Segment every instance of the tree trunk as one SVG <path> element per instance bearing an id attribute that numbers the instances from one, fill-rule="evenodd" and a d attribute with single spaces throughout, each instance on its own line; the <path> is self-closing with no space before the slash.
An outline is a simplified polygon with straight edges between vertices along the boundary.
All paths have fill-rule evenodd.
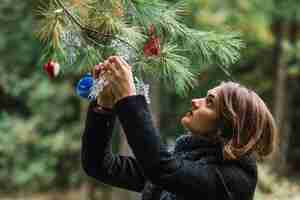
<path id="1" fill-rule="evenodd" d="M 289 78 L 289 94 L 290 100 L 288 104 L 288 111 L 290 111 L 289 118 L 289 125 L 290 129 L 289 140 L 289 144 L 287 148 L 287 154 L 286 156 L 288 160 L 289 165 L 288 172 L 293 174 L 292 169 L 296 169 L 297 171 L 297 163 L 299 163 L 299 156 L 294 152 L 298 152 L 295 149 L 295 145 L 299 147 L 299 143 L 296 142 L 298 138 L 297 135 L 298 131 L 297 127 L 298 127 L 299 118 L 297 116 L 297 110 L 299 110 L 299 104 L 297 99 L 298 95 L 297 96 L 299 89 L 299 80 L 295 79 L 294 79 L 293 75 L 288 74 Z M 289 31 L 288 33 L 290 44 L 293 49 L 292 51 L 295 52 L 297 51 L 297 42 L 300 35 L 299 36 L 300 30 L 300 24 L 299 20 L 296 19 L 297 13 L 294 13 L 293 17 L 295 18 L 290 21 Z M 296 66 L 299 61 L 300 60 L 296 57 L 298 56 L 294 54 L 289 59 L 289 66 Z"/>
<path id="2" fill-rule="evenodd" d="M 273 65 L 276 70 L 275 78 L 274 99 L 275 100 L 274 107 L 274 113 L 278 128 L 278 148 L 273 156 L 273 162 L 274 170 L 278 173 L 285 173 L 287 166 L 287 161 L 286 157 L 287 149 L 289 142 L 289 123 L 287 118 L 288 114 L 288 95 L 287 88 L 288 76 L 287 72 L 288 68 L 287 57 L 283 47 L 284 35 L 286 28 L 284 22 L 280 19 L 276 18 L 273 25 L 273 29 L 275 37 L 275 44 L 273 58 Z"/>

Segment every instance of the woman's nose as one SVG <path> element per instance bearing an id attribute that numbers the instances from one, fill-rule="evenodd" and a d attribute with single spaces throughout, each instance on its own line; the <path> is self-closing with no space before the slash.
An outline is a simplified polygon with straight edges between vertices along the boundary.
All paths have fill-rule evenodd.
<path id="1" fill-rule="evenodd" d="M 192 107 L 193 109 L 197 109 L 199 106 L 201 102 L 200 103 L 201 99 L 192 99 Z"/>

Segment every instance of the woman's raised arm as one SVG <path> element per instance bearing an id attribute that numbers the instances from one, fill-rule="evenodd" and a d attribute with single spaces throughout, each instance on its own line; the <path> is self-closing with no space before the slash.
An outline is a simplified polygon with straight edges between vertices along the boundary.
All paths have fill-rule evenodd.
<path id="1" fill-rule="evenodd" d="M 96 113 L 93 109 L 97 102 L 92 102 L 88 109 L 84 132 L 82 138 L 82 149 L 81 153 L 82 159 L 82 166 L 85 172 L 90 176 L 106 184 L 134 191 L 139 192 L 144 188 L 145 178 L 142 170 L 135 159 L 136 158 L 118 155 L 113 155 L 111 145 L 112 137 L 112 133 L 116 117 L 114 113 Z"/>

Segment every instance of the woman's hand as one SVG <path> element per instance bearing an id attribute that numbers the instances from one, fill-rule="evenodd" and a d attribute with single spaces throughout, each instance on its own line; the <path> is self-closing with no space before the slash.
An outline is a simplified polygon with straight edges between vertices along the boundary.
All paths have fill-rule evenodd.
<path id="1" fill-rule="evenodd" d="M 117 56 L 110 56 L 107 61 L 104 62 L 104 67 L 108 72 L 108 76 L 112 84 L 113 90 L 113 92 L 115 96 L 115 102 L 119 101 L 119 100 L 128 96 L 136 95 L 136 90 L 133 78 L 132 70 L 131 69 L 132 67 L 124 61 L 121 57 Z"/>
<path id="2" fill-rule="evenodd" d="M 106 108 L 108 108 L 112 109 L 114 105 L 115 101 L 115 97 L 112 90 L 112 84 L 110 83 L 104 87 L 102 92 L 98 95 L 97 100 L 97 104 Z M 98 79 L 101 77 L 106 77 L 107 75 L 107 71 L 105 71 L 104 64 L 98 64 L 93 70 L 93 77 L 94 79 Z"/>

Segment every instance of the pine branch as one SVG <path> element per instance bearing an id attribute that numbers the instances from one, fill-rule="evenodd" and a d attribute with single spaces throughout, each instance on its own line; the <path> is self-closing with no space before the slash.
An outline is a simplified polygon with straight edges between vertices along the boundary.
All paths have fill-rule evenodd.
<path id="1" fill-rule="evenodd" d="M 121 30 L 119 38 L 122 38 L 122 40 L 126 41 L 126 42 L 131 44 L 130 48 L 131 47 L 134 46 L 135 49 L 143 49 L 141 48 L 146 41 L 146 36 L 142 33 L 140 32 L 139 27 L 129 27 L 125 26 L 121 28 Z M 136 53 L 140 53 L 140 50 L 136 52 Z"/>
<path id="2" fill-rule="evenodd" d="M 184 97 L 190 89 L 193 88 L 196 82 L 196 76 L 190 71 L 191 63 L 187 57 L 180 55 L 181 51 L 178 47 L 172 43 L 168 43 L 164 45 L 160 56 L 156 57 L 148 57 L 143 59 L 136 63 L 134 69 L 137 71 L 141 71 L 153 77 L 154 78 L 162 80 L 169 89 L 174 88 L 176 93 Z"/>
<path id="3" fill-rule="evenodd" d="M 84 15 L 76 14 L 60 0 L 53 0 L 52 8 L 41 11 L 44 15 L 43 27 L 40 34 L 42 38 L 46 38 L 45 42 L 51 43 L 59 47 L 61 33 L 65 27 L 74 27 L 80 34 L 80 38 L 85 41 L 78 47 L 85 49 L 77 54 L 82 58 L 80 66 L 85 66 L 92 67 L 99 62 L 108 56 L 114 54 L 123 54 L 128 57 L 135 57 L 131 61 L 136 74 L 142 78 L 142 74 L 151 75 L 162 80 L 170 88 L 175 88 L 176 93 L 185 96 L 187 93 L 195 84 L 196 76 L 190 71 L 191 65 L 190 57 L 197 58 L 201 63 L 210 64 L 215 63 L 225 73 L 230 77 L 227 67 L 232 64 L 236 63 L 240 57 L 239 50 L 244 46 L 238 33 L 225 33 L 221 34 L 212 32 L 208 32 L 192 29 L 188 27 L 182 21 L 182 16 L 189 12 L 187 8 L 188 0 L 182 0 L 175 4 L 155 0 L 151 1 L 141 0 L 91 0 L 85 5 L 88 10 L 88 14 Z M 161 51 L 158 50 L 151 58 L 145 51 L 146 47 L 151 44 L 153 38 L 160 43 L 157 48 L 162 47 Z M 149 31 L 151 25 L 154 25 L 156 31 Z M 59 54 L 57 50 L 54 54 L 64 56 L 65 53 Z M 65 50 L 70 47 L 64 45 Z M 46 55 L 53 53 L 51 50 Z"/>
<path id="4" fill-rule="evenodd" d="M 244 47 L 244 43 L 240 38 L 240 34 L 232 32 L 220 34 L 220 33 L 209 32 L 197 31 L 192 29 L 188 29 L 183 41 L 184 48 L 191 50 L 193 49 L 192 53 L 197 57 L 198 57 L 200 62 L 205 63 L 211 64 L 215 64 L 231 79 L 233 79 L 227 68 L 232 64 L 236 63 L 240 58 L 240 49 Z"/>
<path id="5" fill-rule="evenodd" d="M 166 51 L 169 51 L 164 55 L 162 57 L 162 71 L 161 76 L 167 78 L 163 79 L 167 82 L 167 85 L 171 85 L 174 84 L 175 89 L 176 93 L 182 96 L 186 96 L 188 91 L 192 88 L 193 88 L 196 82 L 196 78 L 194 74 L 189 70 L 190 64 L 191 64 L 189 59 L 176 53 L 178 50 L 176 45 L 172 45 L 170 44 L 166 46 Z"/>
<path id="6" fill-rule="evenodd" d="M 60 12 L 54 5 L 50 4 L 49 8 L 43 7 L 39 7 L 38 11 L 37 12 L 42 18 L 39 22 L 38 27 L 39 27 L 37 32 L 36 33 L 38 38 L 42 41 L 46 43 L 48 42 L 52 42 L 54 48 L 59 48 L 60 46 L 60 36 L 63 30 L 63 27 L 64 21 L 61 15 L 60 16 Z"/>
<path id="7" fill-rule="evenodd" d="M 160 17 L 161 20 L 159 22 L 161 27 L 165 30 L 164 32 L 170 33 L 170 36 L 173 37 L 177 37 L 177 36 L 185 33 L 186 27 L 187 26 L 182 23 L 181 24 L 182 17 L 188 13 L 189 13 L 189 9 L 187 7 L 187 2 L 186 0 L 182 0 L 173 5 L 167 7 L 164 11 Z"/>
<path id="8" fill-rule="evenodd" d="M 64 11 L 71 21 L 81 28 L 82 29 L 84 29 L 84 27 L 81 23 L 79 19 L 76 19 L 78 18 L 74 16 L 64 5 L 60 0 L 54 0 Z"/>
<path id="9" fill-rule="evenodd" d="M 165 7 L 166 9 L 166 4 L 161 3 L 163 2 L 151 1 L 143 1 L 129 0 L 125 0 L 123 1 L 127 9 L 130 14 L 129 18 L 130 16 L 133 20 L 132 19 L 133 23 L 138 23 L 134 25 L 138 25 L 144 28 L 144 32 L 147 32 L 147 28 L 152 24 L 153 24 L 157 23 L 160 19 L 161 14 L 164 9 Z"/>
<path id="10" fill-rule="evenodd" d="M 101 38 L 110 38 L 118 40 L 121 42 L 125 43 L 130 46 L 134 49 L 138 51 L 133 45 L 128 42 L 117 36 L 112 34 L 108 34 L 100 32 L 92 28 L 87 27 L 82 24 L 79 19 L 76 18 L 64 5 L 61 1 L 62 0 L 55 0 L 62 8 L 66 13 L 70 20 L 80 27 L 78 28 L 82 29 L 84 35 L 85 33 L 86 35 L 86 39 L 87 37 L 89 41 L 91 41 L 98 46 L 101 45 Z M 100 42 L 99 40 L 100 38 Z"/>

